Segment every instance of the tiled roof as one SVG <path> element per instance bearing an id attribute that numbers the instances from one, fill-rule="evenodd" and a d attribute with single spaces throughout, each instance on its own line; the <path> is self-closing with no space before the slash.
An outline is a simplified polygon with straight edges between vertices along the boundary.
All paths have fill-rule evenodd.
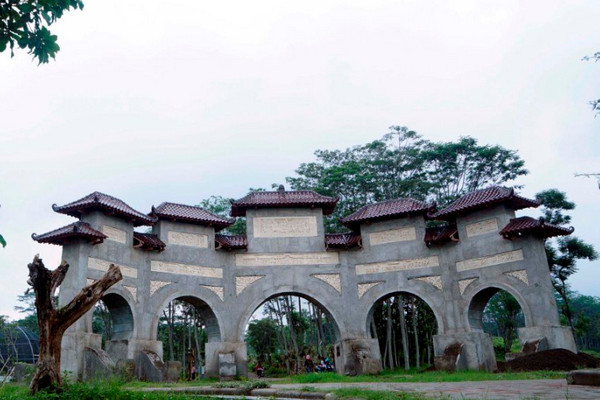
<path id="1" fill-rule="evenodd" d="M 542 218 L 538 219 L 525 216 L 526 217 L 515 218 L 510 220 L 509 224 L 499 232 L 504 238 L 509 239 L 529 234 L 539 237 L 544 238 L 567 235 L 571 234 L 574 230 L 573 226 L 568 228 L 547 223 Z"/>
<path id="2" fill-rule="evenodd" d="M 450 224 L 446 225 L 426 228 L 425 236 L 424 240 L 427 246 L 430 247 L 436 245 L 440 245 L 446 243 L 450 241 L 458 241 L 458 233 L 456 224 Z"/>
<path id="3" fill-rule="evenodd" d="M 299 207 L 322 208 L 325 215 L 331 214 L 339 199 L 322 195 L 310 190 L 292 191 L 285 191 L 281 185 L 279 190 L 266 192 L 253 192 L 238 200 L 232 201 L 231 215 L 235 217 L 240 216 L 246 216 L 246 209 L 259 208 L 276 208 Z"/>
<path id="4" fill-rule="evenodd" d="M 31 235 L 32 239 L 40 243 L 47 243 L 59 245 L 62 245 L 75 238 L 83 238 L 95 244 L 103 242 L 103 240 L 108 237 L 101 232 L 92 228 L 88 223 L 78 221 L 71 224 L 43 234 L 38 235 L 34 233 Z"/>
<path id="5" fill-rule="evenodd" d="M 385 220 L 414 215 L 425 215 L 435 209 L 435 204 L 431 204 L 410 198 L 398 198 L 368 205 L 363 207 L 354 213 L 340 220 L 345 226 L 351 227 L 355 227 L 363 223 Z"/>
<path id="6" fill-rule="evenodd" d="M 243 249 L 247 249 L 248 244 L 246 235 L 224 235 L 217 234 L 215 237 L 215 241 L 217 245 L 217 249 L 234 250 Z"/>
<path id="7" fill-rule="evenodd" d="M 440 219 L 447 219 L 455 217 L 457 215 L 492 206 L 503 203 L 516 210 L 531 207 L 536 207 L 540 205 L 537 201 L 525 198 L 515 194 L 514 189 L 498 186 L 491 187 L 479 190 L 469 193 L 461 197 L 452 203 L 447 207 L 432 215 L 433 218 Z"/>
<path id="8" fill-rule="evenodd" d="M 347 249 L 357 247 L 362 247 L 362 239 L 360 234 L 352 232 L 353 233 L 345 233 L 325 234 L 325 245 L 327 249 Z"/>
<path id="9" fill-rule="evenodd" d="M 121 200 L 111 196 L 98 192 L 94 192 L 78 200 L 61 206 L 53 205 L 52 207 L 55 212 L 69 215 L 78 218 L 83 214 L 95 210 L 99 210 L 119 216 L 128 220 L 132 220 L 135 226 L 144 225 L 151 225 L 156 221 L 148 216 L 135 210 Z"/>
<path id="10" fill-rule="evenodd" d="M 210 226 L 214 226 L 216 231 L 218 231 L 232 224 L 233 221 L 214 214 L 201 207 L 167 202 L 163 202 L 157 207 L 152 207 L 151 216 L 160 219 L 167 219 L 177 221 L 186 222 Z"/>
<path id="11" fill-rule="evenodd" d="M 160 240 L 157 235 L 153 234 L 146 233 L 134 232 L 133 235 L 134 243 L 134 247 L 139 248 L 146 250 L 155 250 L 160 252 L 164 250 L 166 247 L 165 243 Z"/>

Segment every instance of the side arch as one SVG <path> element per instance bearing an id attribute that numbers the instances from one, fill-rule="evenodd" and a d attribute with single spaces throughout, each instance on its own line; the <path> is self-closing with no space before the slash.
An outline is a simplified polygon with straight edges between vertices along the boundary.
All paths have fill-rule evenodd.
<path id="1" fill-rule="evenodd" d="M 339 310 L 332 311 L 331 307 L 327 306 L 325 300 L 318 294 L 304 288 L 300 289 L 292 286 L 280 286 L 282 287 L 268 289 L 261 292 L 260 295 L 255 295 L 247 301 L 248 305 L 243 312 L 240 317 L 237 329 L 237 340 L 244 343 L 245 337 L 245 330 L 253 313 L 265 302 L 271 298 L 283 295 L 293 295 L 302 297 L 310 301 L 318 306 L 325 311 L 328 317 L 333 321 L 334 329 L 337 340 L 342 338 L 341 334 L 345 328 L 344 321 L 339 314 Z"/>
<path id="2" fill-rule="evenodd" d="M 503 282 L 488 282 L 467 289 L 467 293 L 465 293 L 466 300 L 466 312 L 463 313 L 466 325 L 470 331 L 479 332 L 483 332 L 482 318 L 484 310 L 490 299 L 502 289 L 513 296 L 519 304 L 523 313 L 525 320 L 525 326 L 530 327 L 534 325 L 533 322 L 532 312 L 526 299 L 516 288 Z"/>
<path id="3" fill-rule="evenodd" d="M 135 337 L 137 328 L 136 315 L 135 300 L 130 292 L 119 285 L 109 289 L 101 299 L 101 300 L 109 311 L 113 328 L 112 334 L 110 340 L 127 340 Z M 90 317 L 90 332 L 92 331 L 91 327 L 92 319 Z"/>
<path id="4" fill-rule="evenodd" d="M 224 335 L 223 328 L 224 330 L 223 322 L 219 315 L 217 301 L 221 302 L 217 295 L 207 289 L 200 287 L 189 287 L 173 284 L 160 289 L 153 295 L 151 303 L 152 307 L 151 315 L 152 319 L 149 327 L 150 331 L 149 337 L 155 340 L 158 336 L 158 323 L 162 312 L 171 301 L 178 299 L 182 300 L 194 306 L 205 322 L 208 342 L 220 342 Z"/>

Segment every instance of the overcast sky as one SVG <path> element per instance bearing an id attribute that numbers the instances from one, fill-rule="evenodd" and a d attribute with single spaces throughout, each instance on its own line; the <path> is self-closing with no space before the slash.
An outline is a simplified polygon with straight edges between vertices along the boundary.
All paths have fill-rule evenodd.
<path id="1" fill-rule="evenodd" d="M 577 235 L 600 248 L 598 209 L 600 191 L 595 180 L 574 177 L 574 172 L 599 172 L 600 116 L 596 119 L 587 101 L 600 97 L 600 63 L 580 61 L 600 48 L 598 33 L 599 1 L 449 1 L 445 2 L 367 1 L 218 1 L 144 1 L 86 0 L 84 10 L 66 13 L 52 28 L 62 47 L 55 62 L 40 66 L 21 50 L 11 59 L 9 52 L 0 53 L 0 231 L 9 243 L 0 253 L 0 314 L 15 316 L 16 297 L 26 289 L 27 264 L 37 252 L 51 268 L 60 263 L 60 246 L 35 244 L 29 237 L 70 223 L 75 219 L 52 212 L 51 205 L 68 203 L 96 190 L 114 195 L 144 213 L 164 200 L 193 204 L 213 194 L 239 198 L 251 187 L 268 187 L 293 174 L 299 163 L 313 160 L 315 149 L 345 148 L 380 138 L 390 125 L 405 125 L 433 141 L 452 141 L 468 134 L 484 144 L 498 144 L 519 152 L 531 174 L 518 181 L 526 186 L 520 193 L 530 197 L 544 188 L 559 188 L 578 204 L 572 218 Z M 581 263 L 580 272 L 571 279 L 574 290 L 600 297 L 600 262 Z M 524 210 L 520 215 L 538 216 L 538 210 Z"/>

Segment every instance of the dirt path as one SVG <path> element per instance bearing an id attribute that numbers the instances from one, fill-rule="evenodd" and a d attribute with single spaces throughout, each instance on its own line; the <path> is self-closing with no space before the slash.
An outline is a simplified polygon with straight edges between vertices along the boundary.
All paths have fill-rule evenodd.
<path id="1" fill-rule="evenodd" d="M 568 385 L 565 379 L 557 379 L 553 380 L 532 380 L 498 381 L 460 382 L 410 383 L 326 383 L 304 384 L 272 384 L 271 387 L 275 389 L 297 389 L 308 386 L 323 390 L 354 387 L 359 387 L 371 390 L 417 392 L 436 397 L 441 395 L 455 399 L 484 399 L 489 400 L 502 399 L 519 400 L 523 399 L 558 400 L 596 400 L 600 399 L 600 388 L 586 386 Z"/>

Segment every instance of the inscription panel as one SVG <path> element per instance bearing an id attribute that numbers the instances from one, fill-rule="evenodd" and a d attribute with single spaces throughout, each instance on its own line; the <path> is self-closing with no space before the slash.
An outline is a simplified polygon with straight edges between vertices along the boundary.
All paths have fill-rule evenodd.
<path id="1" fill-rule="evenodd" d="M 169 231 L 167 238 L 169 244 L 179 245 L 186 246 L 202 248 L 208 248 L 208 235 L 181 232 L 173 231 Z"/>
<path id="2" fill-rule="evenodd" d="M 151 272 L 158 272 L 175 274 L 214 278 L 223 278 L 223 270 L 220 268 L 206 267 L 197 265 L 183 264 L 159 261 L 151 261 Z"/>
<path id="3" fill-rule="evenodd" d="M 494 255 L 461 261 L 456 263 L 456 267 L 458 272 L 481 268 L 513 262 L 523 260 L 523 254 L 521 249 L 512 251 L 500 253 Z"/>
<path id="4" fill-rule="evenodd" d="M 439 261 L 438 256 L 429 256 L 431 257 L 393 261 L 374 263 L 356 265 L 356 274 L 359 275 L 392 272 L 411 270 L 432 267 L 439 267 Z"/>
<path id="5" fill-rule="evenodd" d="M 110 240 L 125 244 L 126 242 L 126 232 L 122 230 L 110 226 L 104 225 L 102 227 L 102 233 L 104 233 L 108 238 L 108 240 Z"/>
<path id="6" fill-rule="evenodd" d="M 320 265 L 339 264 L 339 253 L 274 253 L 262 254 L 236 254 L 235 258 L 236 266 L 242 267 L 257 266 L 275 266 L 298 265 Z"/>
<path id="7" fill-rule="evenodd" d="M 493 219 L 489 219 L 466 225 L 466 232 L 468 237 L 471 237 L 484 234 L 498 231 L 498 223 L 496 218 L 491 218 Z"/>
<path id="8" fill-rule="evenodd" d="M 411 241 L 416 240 L 416 231 L 415 227 L 408 227 L 406 228 L 402 228 L 370 233 L 369 236 L 371 246 L 372 245 L 377 245 L 389 243 L 407 241 Z"/>
<path id="9" fill-rule="evenodd" d="M 317 236 L 317 221 L 315 216 L 310 216 L 306 217 L 257 217 L 253 219 L 254 237 L 260 238 L 281 237 L 312 237 Z"/>
<path id="10" fill-rule="evenodd" d="M 95 258 L 89 257 L 88 260 L 88 269 L 96 270 L 104 272 L 108 271 L 109 267 L 112 262 Z M 125 276 L 133 278 L 137 278 L 137 269 L 133 268 L 114 263 L 116 265 L 118 265 L 123 276 Z"/>

